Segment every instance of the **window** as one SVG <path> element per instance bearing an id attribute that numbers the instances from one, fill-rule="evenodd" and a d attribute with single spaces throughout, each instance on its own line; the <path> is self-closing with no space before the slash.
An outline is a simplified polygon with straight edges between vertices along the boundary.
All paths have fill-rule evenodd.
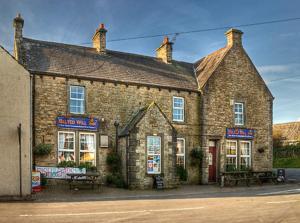
<path id="1" fill-rule="evenodd" d="M 74 161 L 75 163 L 75 133 L 73 132 L 58 132 L 58 163 L 62 162 L 63 161 Z"/>
<path id="2" fill-rule="evenodd" d="M 227 141 L 226 144 L 226 171 L 232 171 L 236 169 L 237 167 L 237 141 Z"/>
<path id="3" fill-rule="evenodd" d="M 251 142 L 247 141 L 240 141 L 240 169 L 243 170 L 250 168 L 251 164 Z"/>
<path id="4" fill-rule="evenodd" d="M 179 166 L 181 166 L 185 168 L 185 139 L 183 138 L 177 138 L 177 142 L 176 155 L 176 164 Z"/>
<path id="5" fill-rule="evenodd" d="M 82 163 L 89 163 L 93 165 L 95 165 L 96 150 L 95 135 L 94 133 L 79 133 L 79 142 L 80 158 L 79 162 Z"/>
<path id="6" fill-rule="evenodd" d="M 70 108 L 70 113 L 79 114 L 84 114 L 85 112 L 85 88 L 81 86 L 70 86 L 70 99 L 69 101 L 70 105 L 69 110 Z"/>
<path id="7" fill-rule="evenodd" d="M 184 98 L 178 97 L 173 97 L 173 121 L 177 121 L 182 122 L 184 121 Z"/>
<path id="8" fill-rule="evenodd" d="M 161 138 L 158 136 L 148 136 L 147 139 L 147 173 L 150 174 L 160 174 L 161 172 Z"/>
<path id="9" fill-rule="evenodd" d="M 242 103 L 235 103 L 234 105 L 235 125 L 244 125 L 244 104 Z"/>

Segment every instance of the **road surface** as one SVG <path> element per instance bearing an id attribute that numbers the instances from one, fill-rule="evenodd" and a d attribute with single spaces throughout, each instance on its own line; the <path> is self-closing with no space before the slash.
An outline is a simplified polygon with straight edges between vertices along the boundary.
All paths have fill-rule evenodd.
<path id="1" fill-rule="evenodd" d="M 142 199 L 89 201 L 53 202 L 22 202 L 0 203 L 0 222 L 11 223 L 15 222 L 28 223 L 35 223 L 53 222 L 57 223 L 64 222 L 126 222 L 134 223 L 159 222 L 183 223 L 198 222 L 232 222 L 291 222 L 300 223 L 300 188 L 291 190 L 267 193 L 245 196 L 236 196 L 232 195 L 229 197 L 194 197 L 190 196 L 186 197 L 182 196 L 179 197 L 158 199 Z"/>

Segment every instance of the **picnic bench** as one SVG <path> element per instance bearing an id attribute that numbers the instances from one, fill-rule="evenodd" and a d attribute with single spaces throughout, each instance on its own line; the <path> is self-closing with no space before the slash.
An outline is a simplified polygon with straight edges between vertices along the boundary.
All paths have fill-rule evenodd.
<path id="1" fill-rule="evenodd" d="M 256 182 L 261 185 L 265 182 L 270 180 L 274 183 L 277 183 L 277 178 L 273 173 L 272 171 L 234 171 L 230 172 L 222 172 L 220 173 L 221 181 L 220 179 L 221 186 L 229 185 L 230 186 L 237 185 L 241 182 L 245 182 L 247 186 L 250 186 L 251 181 L 252 182 Z"/>
<path id="2" fill-rule="evenodd" d="M 68 180 L 70 190 L 74 188 L 78 185 L 79 182 L 82 182 L 91 185 L 92 189 L 94 189 L 94 187 L 97 183 L 98 187 L 100 186 L 99 177 L 100 179 L 100 173 L 98 172 L 91 172 L 89 173 L 70 173 L 66 175 L 70 177 Z"/>

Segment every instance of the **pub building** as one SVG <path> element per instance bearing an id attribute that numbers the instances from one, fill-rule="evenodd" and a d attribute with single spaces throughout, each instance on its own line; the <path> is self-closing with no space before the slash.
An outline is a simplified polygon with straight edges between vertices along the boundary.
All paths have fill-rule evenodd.
<path id="1" fill-rule="evenodd" d="M 218 182 L 221 172 L 235 169 L 272 170 L 272 111 L 273 97 L 242 45 L 242 31 L 230 28 L 226 33 L 227 42 L 224 47 L 194 62 L 177 61 L 173 57 L 174 44 L 166 36 L 156 50 L 156 56 L 148 56 L 110 50 L 106 46 L 107 29 L 102 23 L 92 36 L 92 46 L 88 47 L 25 38 L 22 33 L 24 22 L 20 15 L 14 19 L 15 35 L 15 58 L 23 64 L 33 77 L 33 145 L 51 144 L 53 148 L 50 155 L 36 158 L 36 165 L 54 167 L 63 161 L 73 161 L 78 165 L 82 163 L 89 163 L 96 166 L 103 179 L 110 173 L 106 163 L 107 154 L 116 151 L 122 156 L 122 171 L 124 179 L 129 188 L 152 188 L 154 176 L 161 176 L 165 187 L 175 187 L 178 183 L 177 166 L 186 170 L 188 176 L 187 183 L 192 184 L 199 183 L 199 170 L 192 164 L 191 151 L 199 147 L 205 155 L 202 164 L 201 184 Z"/>

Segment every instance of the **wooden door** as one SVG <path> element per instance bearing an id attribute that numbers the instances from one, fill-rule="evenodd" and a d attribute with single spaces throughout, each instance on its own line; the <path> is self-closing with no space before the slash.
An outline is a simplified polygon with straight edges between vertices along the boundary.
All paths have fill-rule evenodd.
<path id="1" fill-rule="evenodd" d="M 216 147 L 209 147 L 208 166 L 209 164 L 209 182 L 216 182 Z"/>

